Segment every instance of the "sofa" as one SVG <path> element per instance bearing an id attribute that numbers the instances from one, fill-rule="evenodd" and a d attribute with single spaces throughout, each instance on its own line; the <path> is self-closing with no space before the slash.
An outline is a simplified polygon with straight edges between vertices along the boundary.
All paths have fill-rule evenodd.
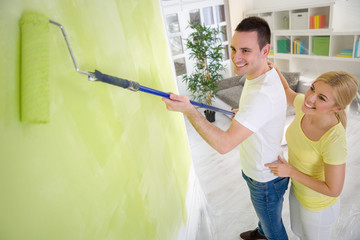
<path id="1" fill-rule="evenodd" d="M 228 78 L 219 81 L 218 85 L 218 89 L 216 93 L 216 97 L 226 104 L 231 108 L 236 109 L 238 108 L 240 98 L 245 81 L 245 76 L 236 76 Z M 290 88 L 296 92 L 303 93 L 307 90 L 313 80 L 308 79 L 300 80 L 300 72 L 282 72 L 288 83 Z M 288 105 L 287 112 L 287 116 L 294 115 L 295 113 L 294 108 Z"/>
<path id="2" fill-rule="evenodd" d="M 237 109 L 244 84 L 246 78 L 243 76 L 236 76 L 228 78 L 219 81 L 218 85 L 218 89 L 216 93 L 216 97 L 222 101 L 228 108 Z M 300 76 L 300 72 L 282 72 L 288 83 L 291 89 L 292 89 L 296 92 L 301 93 L 305 93 L 310 86 L 314 79 L 303 77 L 305 76 Z M 359 85 L 359 89 L 357 94 L 355 98 L 352 102 L 349 107 L 350 111 L 360 114 L 360 83 Z M 287 111 L 287 116 L 294 115 L 295 113 L 294 109 L 290 106 L 288 106 Z"/>

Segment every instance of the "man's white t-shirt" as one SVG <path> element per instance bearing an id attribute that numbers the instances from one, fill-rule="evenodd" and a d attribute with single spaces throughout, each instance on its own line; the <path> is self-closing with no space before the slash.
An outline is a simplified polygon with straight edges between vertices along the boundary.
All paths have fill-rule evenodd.
<path id="1" fill-rule="evenodd" d="M 240 159 L 243 172 L 249 177 L 259 182 L 267 182 L 276 178 L 267 166 L 266 168 L 264 164 L 276 161 L 281 152 L 280 144 L 282 139 L 286 115 L 286 110 L 287 106 L 286 97 L 282 83 L 275 69 L 273 68 L 264 74 L 252 80 L 246 80 L 241 96 L 239 104 L 239 110 L 234 119 L 254 133 L 240 144 Z"/>

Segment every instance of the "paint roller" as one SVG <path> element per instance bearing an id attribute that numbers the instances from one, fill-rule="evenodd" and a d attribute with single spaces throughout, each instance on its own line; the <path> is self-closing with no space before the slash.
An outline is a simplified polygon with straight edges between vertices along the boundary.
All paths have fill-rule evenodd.
<path id="1" fill-rule="evenodd" d="M 55 25 L 61 29 L 64 38 L 73 61 L 76 71 L 87 76 L 90 81 L 99 81 L 121 87 L 133 91 L 139 91 L 167 98 L 169 98 L 169 93 L 164 92 L 143 86 L 136 82 L 104 74 L 97 70 L 93 72 L 88 72 L 80 70 L 75 59 L 74 55 L 68 40 L 64 27 L 60 24 L 47 18 L 39 13 L 33 12 L 24 13 L 20 22 L 21 28 L 21 50 L 22 54 L 21 65 L 21 118 L 23 122 L 36 123 L 45 123 L 49 121 L 49 100 L 47 72 L 48 66 L 48 23 Z M 190 102 L 195 106 L 219 112 L 233 116 L 235 115 L 233 112 L 205 104 L 197 102 L 191 100 Z M 40 53 L 39 57 L 34 53 Z"/>
<path id="2" fill-rule="evenodd" d="M 21 80 L 20 85 L 20 99 L 21 109 L 20 114 L 21 121 L 27 123 L 47 123 L 49 120 L 49 91 L 48 80 L 49 46 L 49 28 L 48 19 L 43 15 L 31 13 L 24 13 L 20 21 L 21 37 L 21 72 L 20 76 Z"/>

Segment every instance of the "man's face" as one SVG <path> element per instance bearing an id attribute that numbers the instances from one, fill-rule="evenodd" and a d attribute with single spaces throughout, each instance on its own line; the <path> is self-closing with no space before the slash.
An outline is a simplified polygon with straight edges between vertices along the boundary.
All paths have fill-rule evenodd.
<path id="1" fill-rule="evenodd" d="M 234 70 L 237 75 L 246 75 L 247 78 L 250 79 L 256 78 L 264 73 L 264 60 L 266 63 L 266 59 L 268 54 L 269 44 L 267 44 L 264 48 L 260 50 L 258 43 L 258 39 L 257 32 L 241 32 L 235 31 L 232 39 L 231 46 L 231 58 L 234 65 Z"/>

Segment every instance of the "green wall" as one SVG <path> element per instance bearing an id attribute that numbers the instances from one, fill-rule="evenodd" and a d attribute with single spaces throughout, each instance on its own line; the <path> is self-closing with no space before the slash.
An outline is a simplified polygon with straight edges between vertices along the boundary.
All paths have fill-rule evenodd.
<path id="1" fill-rule="evenodd" d="M 30 10 L 39 12 L 64 26 L 80 69 L 86 71 L 100 70 L 105 73 L 136 81 L 145 86 L 165 91 L 176 91 L 158 0 L 52 0 L 0 0 L 0 7 L 0 170 L 0 240 L 24 239 L 28 240 L 55 239 L 97 239 L 176 239 L 181 226 L 186 224 L 187 215 L 185 203 L 190 165 L 190 154 L 182 114 L 168 112 L 159 97 L 140 92 L 136 93 L 99 82 L 89 82 L 86 76 L 76 72 L 59 27 L 50 24 L 50 63 L 49 76 L 51 121 L 47 124 L 25 124 L 20 121 L 19 103 L 20 65 L 20 35 L 19 20 L 23 11 Z"/>

